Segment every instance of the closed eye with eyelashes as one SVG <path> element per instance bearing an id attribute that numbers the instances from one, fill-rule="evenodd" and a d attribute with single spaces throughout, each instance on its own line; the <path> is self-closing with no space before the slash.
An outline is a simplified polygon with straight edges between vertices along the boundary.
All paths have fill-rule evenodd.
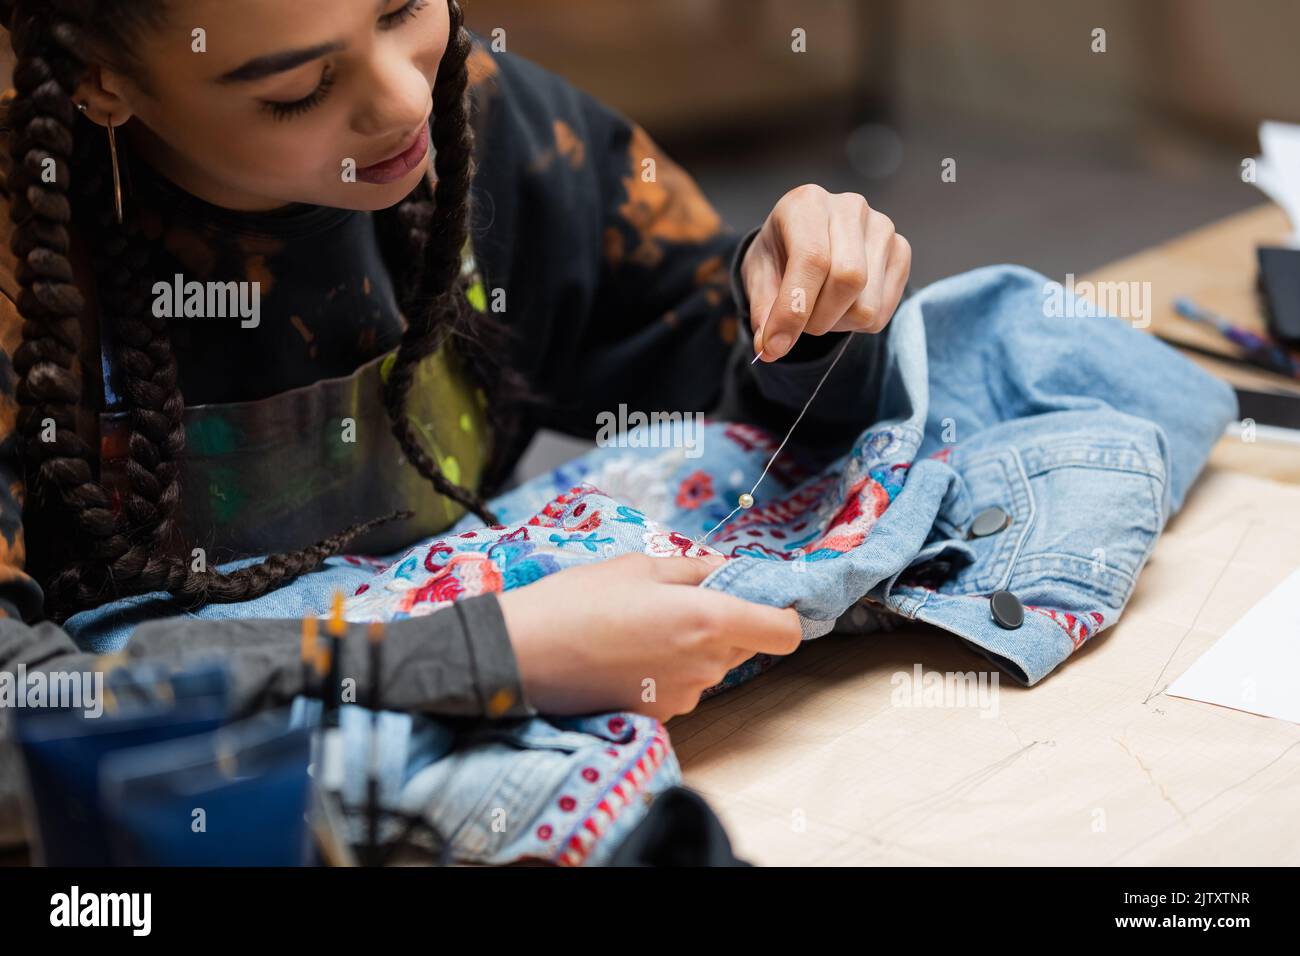
<path id="1" fill-rule="evenodd" d="M 337 79 L 335 68 L 329 62 L 323 68 L 321 78 L 316 88 L 306 96 L 296 100 L 284 102 L 278 101 L 265 101 L 262 107 L 276 120 L 289 120 L 302 115 L 319 106 L 327 97 Z M 391 30 L 401 27 L 418 16 L 429 5 L 429 0 L 408 0 L 401 7 L 380 17 L 377 22 L 380 30 Z"/>

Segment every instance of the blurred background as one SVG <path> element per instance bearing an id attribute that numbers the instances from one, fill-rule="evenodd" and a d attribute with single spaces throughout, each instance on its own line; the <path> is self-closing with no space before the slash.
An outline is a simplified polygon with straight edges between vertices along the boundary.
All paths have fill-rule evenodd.
<path id="1" fill-rule="evenodd" d="M 1300 4 L 1293 0 L 660 0 L 562 0 L 466 0 L 467 24 L 486 39 L 503 27 L 509 51 L 535 60 L 634 119 L 695 176 L 727 222 L 741 232 L 761 223 L 778 199 L 796 185 L 813 181 L 833 192 L 858 191 L 891 217 L 913 246 L 913 285 L 983 265 L 1013 261 L 1062 282 L 1266 199 L 1241 177 L 1243 159 L 1259 155 L 1258 126 L 1263 119 L 1300 121 Z M 521 478 L 547 470 L 585 450 L 589 443 L 544 433 L 519 466 Z M 941 181 L 942 163 L 956 160 L 956 182 Z M 791 50 L 795 29 L 804 30 L 806 53 Z M 1104 30 L 1105 52 L 1094 52 L 1097 29 Z"/>
<path id="2" fill-rule="evenodd" d="M 1017 262 L 1062 280 L 1263 200 L 1259 191 L 1241 181 L 1241 161 L 1258 153 L 1256 132 L 1261 119 L 1300 120 L 1300 4 L 1293 0 L 658 0 L 463 0 L 469 26 L 485 38 L 504 28 L 507 48 L 552 70 L 639 122 L 670 154 L 693 173 L 728 222 L 740 232 L 760 223 L 783 193 L 800 183 L 817 182 L 833 192 L 858 191 L 893 218 L 914 248 L 914 284 L 993 262 Z M 9 86 L 8 43 L 0 45 L 0 81 Z M 956 182 L 940 182 L 941 162 L 956 160 Z M 791 51 L 795 29 L 804 31 L 807 52 Z M 1105 52 L 1093 52 L 1096 29 L 1105 30 Z"/>
<path id="3" fill-rule="evenodd" d="M 502 28 L 508 50 L 544 65 L 636 121 L 694 175 L 727 222 L 741 233 L 760 223 L 786 190 L 813 181 L 833 192 L 858 191 L 893 219 L 912 244 L 914 286 L 981 265 L 1021 263 L 1063 281 L 1265 200 L 1256 188 L 1241 181 L 1242 161 L 1258 154 L 1257 127 L 1264 118 L 1300 122 L 1300 4 L 1293 0 L 659 0 L 463 0 L 469 26 L 486 39 Z M 521 464 L 522 477 L 545 470 L 585 449 L 588 443 L 544 435 Z M 956 182 L 939 178 L 946 159 L 956 161 Z M 802 30 L 806 52 L 792 50 L 795 30 Z M 0 61 L 0 78 L 8 86 L 8 63 Z"/>
<path id="4" fill-rule="evenodd" d="M 979 265 L 1015 261 L 1062 280 L 1263 200 L 1262 193 L 1241 181 L 1241 161 L 1258 154 L 1257 129 L 1262 118 L 1300 121 L 1300 4 L 1292 0 L 660 0 L 562 0 L 466 0 L 468 25 L 483 36 L 504 27 L 508 49 L 557 72 L 634 119 L 694 174 L 729 224 L 742 231 L 761 222 L 781 195 L 795 185 L 815 181 L 833 192 L 858 191 L 893 218 L 914 248 L 913 280 L 918 284 Z M 956 183 L 940 182 L 941 162 L 956 159 Z M 792 30 L 805 30 L 807 52 L 792 53 Z M 1096 28 L 1105 29 L 1105 53 L 1092 52 Z"/>

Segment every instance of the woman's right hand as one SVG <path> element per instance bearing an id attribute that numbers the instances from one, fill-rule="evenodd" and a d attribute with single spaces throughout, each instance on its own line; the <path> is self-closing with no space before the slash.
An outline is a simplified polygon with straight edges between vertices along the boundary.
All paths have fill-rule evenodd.
<path id="1" fill-rule="evenodd" d="M 720 557 L 657 557 L 630 553 L 604 562 L 566 569 L 520 589 L 500 593 L 499 599 L 529 703 L 543 713 L 572 714 L 623 710 L 648 714 L 662 720 L 694 709 L 702 691 L 718 682 L 728 671 L 757 653 L 787 655 L 798 647 L 802 637 L 797 611 L 753 603 L 698 585 L 725 560 Z"/>

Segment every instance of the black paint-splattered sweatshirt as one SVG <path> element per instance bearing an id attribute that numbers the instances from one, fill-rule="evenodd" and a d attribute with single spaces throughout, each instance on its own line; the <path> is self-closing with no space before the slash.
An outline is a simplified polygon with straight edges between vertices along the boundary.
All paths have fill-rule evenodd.
<path id="1" fill-rule="evenodd" d="M 756 230 L 742 237 L 724 223 L 693 181 L 641 128 L 553 74 L 515 55 L 491 52 L 477 37 L 470 65 L 478 166 L 474 187 L 473 246 L 487 289 L 503 289 L 518 342 L 510 359 L 552 403 L 536 426 L 592 438 L 598 412 L 619 407 L 708 412 L 752 420 L 784 432 L 828 364 L 841 336 L 804 337 L 786 359 L 750 368 L 753 346 L 739 263 Z M 401 323 L 375 252 L 368 214 L 296 206 L 258 217 L 232 213 L 186 202 L 182 226 L 207 237 L 197 251 L 185 236 L 163 251 L 188 268 L 205 260 L 210 278 L 235 280 L 273 274 L 276 290 L 263 304 L 261 344 L 254 346 L 238 324 L 173 329 L 187 403 L 251 399 L 350 371 L 396 343 Z M 388 658 L 406 662 L 401 672 L 384 676 L 386 704 L 434 713 L 476 715 L 503 688 L 517 701 L 508 715 L 530 713 L 495 594 L 464 601 L 465 624 L 450 610 L 390 627 Z M 81 669 L 91 664 L 62 629 L 38 620 L 42 590 L 24 568 L 23 477 L 16 446 L 13 353 L 21 337 L 13 259 L 5 241 L 0 266 L 0 613 L 0 670 L 22 662 L 30 669 Z M 298 622 L 290 620 L 205 621 L 170 618 L 137 627 L 127 656 L 178 665 L 217 650 L 231 663 L 240 711 L 282 704 L 302 691 Z M 875 337 L 857 336 L 843 364 L 800 429 L 805 438 L 823 433 L 851 439 L 854 423 L 835 421 L 837 387 L 858 389 L 878 359 Z M 83 366 L 96 369 L 99 341 L 90 323 Z M 106 407 L 98 377 L 85 390 L 90 411 Z M 248 230 L 275 236 L 274 252 L 247 242 Z M 340 284 L 350 290 L 340 303 L 327 297 Z M 653 180 L 641 175 L 648 159 L 657 165 Z M 220 373 L 238 365 L 241 375 Z"/>

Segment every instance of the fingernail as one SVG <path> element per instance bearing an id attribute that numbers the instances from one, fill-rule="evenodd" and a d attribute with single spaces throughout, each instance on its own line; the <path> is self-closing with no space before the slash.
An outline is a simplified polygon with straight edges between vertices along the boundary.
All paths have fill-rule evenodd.
<path id="1" fill-rule="evenodd" d="M 788 333 L 778 332 L 764 343 L 764 349 L 770 357 L 778 358 L 785 354 L 792 342 L 791 336 Z"/>

